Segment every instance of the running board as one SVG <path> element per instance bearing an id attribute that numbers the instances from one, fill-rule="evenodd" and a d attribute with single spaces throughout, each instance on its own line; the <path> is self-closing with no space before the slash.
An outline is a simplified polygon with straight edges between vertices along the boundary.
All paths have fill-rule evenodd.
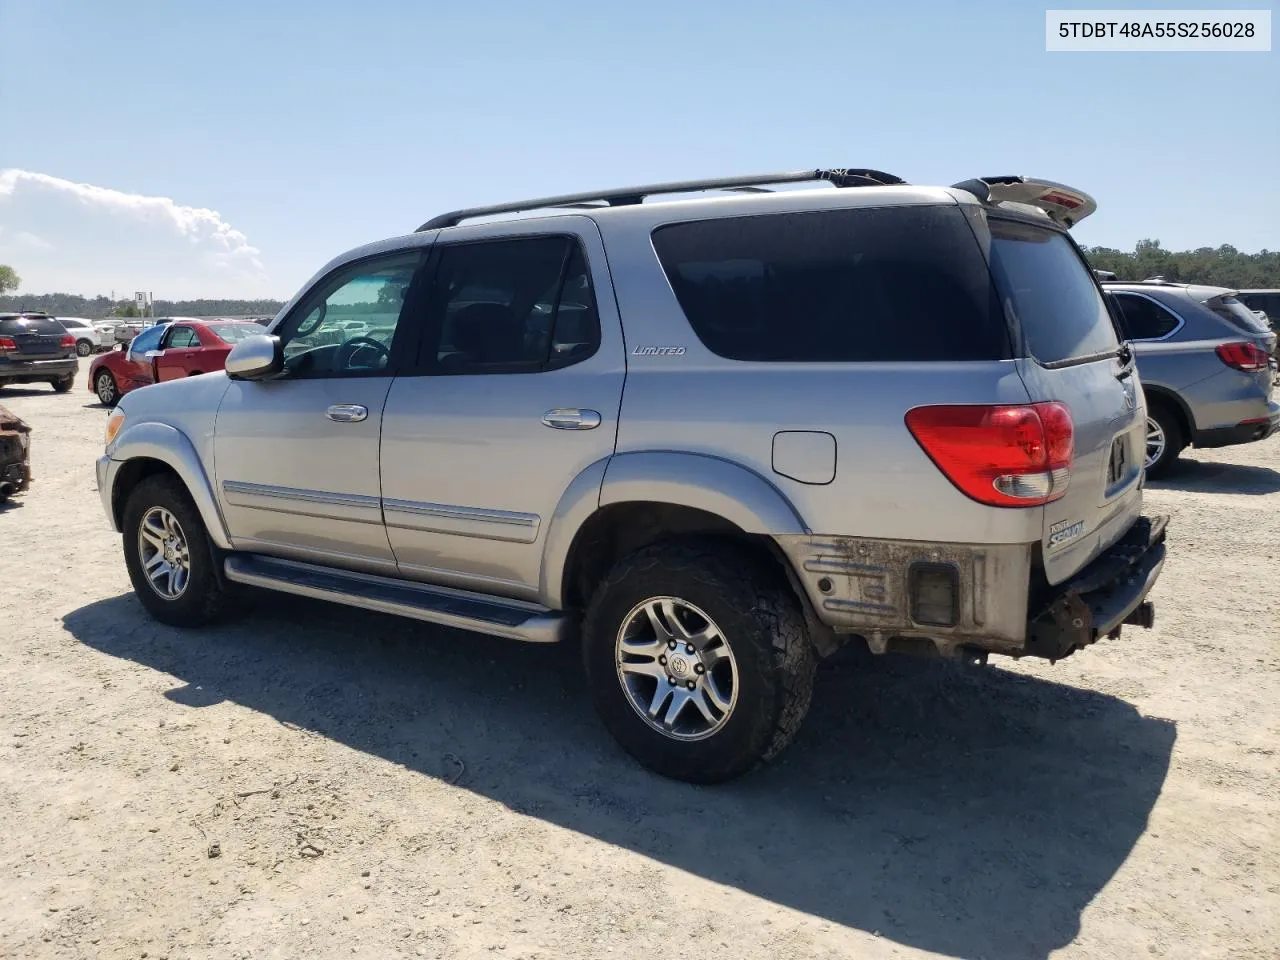
<path id="1" fill-rule="evenodd" d="M 539 605 L 462 590 L 337 569 L 257 554 L 238 553 L 227 556 L 224 564 L 225 576 L 236 583 L 334 602 L 466 630 L 528 642 L 551 643 L 561 641 L 568 618 Z"/>

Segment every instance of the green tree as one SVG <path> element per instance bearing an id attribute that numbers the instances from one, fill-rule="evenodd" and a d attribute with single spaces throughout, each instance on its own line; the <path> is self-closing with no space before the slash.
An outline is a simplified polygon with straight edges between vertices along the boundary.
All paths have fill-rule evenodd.
<path id="1" fill-rule="evenodd" d="M 118 317 L 129 318 L 135 318 L 141 316 L 138 309 L 132 302 L 128 302 L 115 308 L 114 315 Z"/>
<path id="2" fill-rule="evenodd" d="M 6 265 L 0 264 L 0 295 L 13 290 L 17 290 L 20 284 L 20 278 L 16 272 L 12 267 Z"/>

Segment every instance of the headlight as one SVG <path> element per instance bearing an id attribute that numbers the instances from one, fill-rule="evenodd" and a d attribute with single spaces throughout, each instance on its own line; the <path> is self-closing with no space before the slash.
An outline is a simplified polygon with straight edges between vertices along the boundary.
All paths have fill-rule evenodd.
<path id="1" fill-rule="evenodd" d="M 105 445 L 110 445 L 119 433 L 125 422 L 126 417 L 124 413 L 118 409 L 112 412 L 108 420 L 105 432 Z"/>

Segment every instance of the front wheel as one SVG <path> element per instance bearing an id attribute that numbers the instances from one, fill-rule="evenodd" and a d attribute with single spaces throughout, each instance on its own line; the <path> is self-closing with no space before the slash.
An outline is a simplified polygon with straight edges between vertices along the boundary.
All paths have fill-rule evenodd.
<path id="1" fill-rule="evenodd" d="M 55 392 L 62 393 L 70 392 L 74 384 L 74 376 L 68 376 L 60 379 L 51 381 L 51 385 Z"/>
<path id="2" fill-rule="evenodd" d="M 95 380 L 95 392 L 102 404 L 108 407 L 114 406 L 119 397 L 119 391 L 115 379 L 109 371 L 104 370 L 99 373 Z"/>
<path id="3" fill-rule="evenodd" d="M 596 592 L 584 617 L 583 646 L 584 664 L 596 707 L 609 732 L 638 762 L 664 776 L 695 783 L 714 783 L 731 779 L 776 756 L 791 742 L 809 708 L 817 661 L 797 599 L 773 570 L 710 543 L 659 543 L 620 560 Z"/>
<path id="4" fill-rule="evenodd" d="M 123 544 L 127 569 L 136 594 L 142 604 L 154 618 L 169 625 L 187 627 L 201 626 L 219 619 L 228 609 L 228 596 L 215 567 L 216 556 L 198 511 L 182 483 L 172 475 L 154 475 L 141 481 L 128 497 L 123 518 Z"/>

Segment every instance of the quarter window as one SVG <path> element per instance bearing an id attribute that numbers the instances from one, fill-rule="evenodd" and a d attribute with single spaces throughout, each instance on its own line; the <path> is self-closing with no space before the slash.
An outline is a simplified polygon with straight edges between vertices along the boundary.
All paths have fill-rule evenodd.
<path id="1" fill-rule="evenodd" d="M 1148 298 L 1134 294 L 1116 293 L 1114 298 L 1120 307 L 1120 323 L 1126 339 L 1136 341 L 1160 339 L 1168 335 L 1178 328 L 1180 321 L 1168 309 Z"/>

